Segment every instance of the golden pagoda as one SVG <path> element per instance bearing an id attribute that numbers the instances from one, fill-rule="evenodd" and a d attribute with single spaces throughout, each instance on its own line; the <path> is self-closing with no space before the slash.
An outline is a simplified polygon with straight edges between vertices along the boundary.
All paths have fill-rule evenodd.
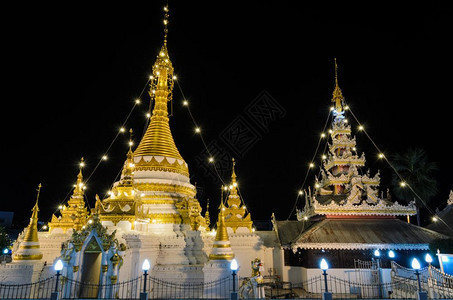
<path id="1" fill-rule="evenodd" d="M 164 41 L 152 69 L 149 94 L 154 105 L 147 130 L 135 150 L 128 159 L 133 166 L 131 186 L 125 187 L 118 183 L 117 190 L 123 190 L 130 189 L 127 200 L 135 200 L 134 218 L 129 214 L 118 214 L 114 217 L 112 213 L 108 213 L 104 210 L 114 201 L 112 194 L 108 199 L 96 201 L 99 208 L 101 204 L 105 207 L 100 213 L 100 218 L 103 222 L 111 218 L 115 218 L 113 223 L 123 221 L 128 221 L 132 223 L 130 228 L 136 228 L 134 222 L 138 226 L 138 230 L 148 231 L 147 226 L 158 226 L 161 230 L 166 223 L 169 230 L 176 224 L 189 225 L 193 230 L 197 230 L 200 226 L 206 228 L 206 223 L 201 214 L 202 209 L 196 197 L 196 189 L 190 182 L 188 166 L 178 151 L 170 129 L 168 109 L 168 102 L 172 100 L 172 94 L 175 80 L 174 71 L 167 47 L 167 41 L 168 7 L 165 7 L 164 32 Z"/>
<path id="2" fill-rule="evenodd" d="M 67 203 L 67 205 L 62 205 L 60 208 L 61 217 L 57 217 L 54 213 L 52 216 L 51 222 L 48 224 L 49 232 L 51 232 L 58 228 L 64 233 L 71 229 L 77 231 L 81 230 L 83 226 L 85 226 L 87 222 L 89 213 L 85 205 L 84 197 L 84 193 L 85 185 L 83 181 L 82 169 L 84 165 L 83 157 L 81 160 L 79 172 L 77 176 L 77 181 L 74 187 L 73 193 Z"/>
<path id="3" fill-rule="evenodd" d="M 219 209 L 219 215 L 217 224 L 217 228 L 216 235 L 209 258 L 211 260 L 231 260 L 235 257 L 230 243 L 229 238 L 227 231 L 227 227 L 225 221 L 225 211 L 226 209 L 222 202 L 221 203 Z"/>
<path id="4" fill-rule="evenodd" d="M 243 227 L 247 228 L 251 233 L 253 224 L 250 213 L 247 212 L 246 207 L 240 197 L 238 193 L 238 184 L 236 179 L 237 177 L 235 171 L 235 161 L 232 157 L 232 169 L 231 184 L 227 188 L 229 191 L 227 202 L 227 206 L 225 208 L 225 225 L 232 228 L 234 233 L 239 227 Z"/>
<path id="5" fill-rule="evenodd" d="M 20 243 L 18 250 L 14 252 L 13 257 L 13 261 L 30 261 L 39 260 L 44 256 L 40 250 L 40 246 L 38 236 L 38 211 L 39 213 L 38 203 L 41 186 L 39 183 L 36 202 L 32 210 L 32 213 L 29 224 L 24 233 L 24 237 Z"/>

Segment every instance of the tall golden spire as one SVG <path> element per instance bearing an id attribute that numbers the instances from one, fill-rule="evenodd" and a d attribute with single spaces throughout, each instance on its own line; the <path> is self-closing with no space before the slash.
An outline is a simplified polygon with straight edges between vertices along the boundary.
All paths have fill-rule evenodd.
<path id="1" fill-rule="evenodd" d="M 342 112 L 343 109 L 342 104 L 344 100 L 344 99 L 343 95 L 338 83 L 338 79 L 337 68 L 338 70 L 336 59 L 335 57 L 335 86 L 332 97 L 332 102 L 336 103 L 335 104 L 335 109 L 338 113 Z"/>
<path id="2" fill-rule="evenodd" d="M 225 217 L 224 215 L 225 207 L 223 203 L 223 198 L 219 208 L 219 215 L 218 219 L 216 235 L 212 250 L 209 256 L 209 260 L 230 260 L 234 258 L 234 254 L 232 250 L 228 235 L 227 230 L 225 223 Z"/>
<path id="3" fill-rule="evenodd" d="M 169 123 L 167 102 L 172 100 L 172 93 L 174 85 L 174 70 L 168 54 L 167 45 L 168 6 L 163 8 L 165 13 L 164 24 L 164 42 L 162 47 L 152 68 L 153 72 L 150 81 L 150 92 L 151 100 L 155 102 L 150 122 L 146 132 L 134 153 L 134 156 L 161 156 L 175 158 L 183 160 L 176 146 L 171 133 Z"/>
<path id="4" fill-rule="evenodd" d="M 38 203 L 40 192 L 42 185 L 39 183 L 37 191 L 37 197 L 36 202 L 32 210 L 32 213 L 28 227 L 25 230 L 24 237 L 20 244 L 17 252 L 13 256 L 13 260 L 18 261 L 40 260 L 43 256 L 40 250 L 38 235 L 38 214 L 39 210 Z"/>

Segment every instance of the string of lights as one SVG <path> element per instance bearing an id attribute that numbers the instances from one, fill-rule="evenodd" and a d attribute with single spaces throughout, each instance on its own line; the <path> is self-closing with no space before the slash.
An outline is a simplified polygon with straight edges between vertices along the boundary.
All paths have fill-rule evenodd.
<path id="1" fill-rule="evenodd" d="M 137 106 L 141 104 L 141 98 L 146 88 L 149 84 L 150 79 L 148 79 L 145 84 L 138 98 L 134 100 L 134 103 L 121 125 L 119 129 L 107 148 L 102 154 L 100 158 L 97 163 L 93 169 L 83 182 L 83 189 L 85 190 L 88 182 L 95 173 L 98 168 L 102 162 L 108 161 L 108 155 L 110 150 L 118 138 L 120 134 L 126 132 L 125 127 L 130 117 Z M 63 199 L 58 205 L 56 209 L 53 211 L 52 215 L 63 209 L 64 205 L 74 188 L 74 186 L 69 189 L 69 190 Z M 79 164 L 80 169 L 83 169 L 85 166 L 85 162 L 83 157 Z M 91 208 L 88 200 L 84 196 L 85 202 L 89 209 Z M 51 216 L 45 223 L 47 224 L 51 220 Z M 42 229 L 47 229 L 47 225 L 44 225 Z M 118 173 L 117 175 L 114 181 L 118 178 Z M 131 143 L 131 141 L 128 142 Z"/>
<path id="2" fill-rule="evenodd" d="M 331 113 L 332 109 L 331 108 L 328 114 L 322 131 L 321 132 L 316 148 L 314 152 L 313 156 L 308 165 L 309 167 L 306 172 L 305 175 L 304 179 L 297 194 L 295 202 L 291 211 L 287 218 L 287 220 L 291 217 L 295 210 L 297 206 L 299 199 L 303 194 L 303 190 L 307 181 L 310 170 L 314 168 L 315 167 L 315 163 L 314 162 L 316 158 L 320 145 L 322 141 L 326 136 L 325 132 L 328 125 L 329 119 L 330 121 Z M 326 145 L 323 152 L 324 155 L 326 147 Z"/>
<path id="3" fill-rule="evenodd" d="M 358 119 L 348 105 L 349 111 L 359 126 L 358 125 L 358 130 L 363 132 L 371 142 L 378 152 L 378 158 L 384 159 L 389 166 L 393 170 L 400 180 L 400 188 L 409 188 L 414 195 L 423 205 L 427 209 L 430 214 L 437 215 L 427 204 L 425 200 L 420 197 L 420 196 L 407 181 L 403 177 L 394 166 L 388 158 L 384 154 L 380 149 L 375 142 L 368 133 L 363 125 Z M 453 231 L 453 230 L 442 218 L 438 217 L 436 218 L 441 221 L 446 227 Z"/>

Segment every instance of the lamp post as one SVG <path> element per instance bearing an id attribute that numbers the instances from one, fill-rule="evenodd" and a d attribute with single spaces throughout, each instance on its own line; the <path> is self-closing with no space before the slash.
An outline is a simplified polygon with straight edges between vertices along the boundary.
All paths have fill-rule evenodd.
<path id="1" fill-rule="evenodd" d="M 415 274 L 417 278 L 418 285 L 418 289 L 417 300 L 426 300 L 428 299 L 427 294 L 426 292 L 422 291 L 420 277 L 419 269 L 421 268 L 420 264 L 416 258 L 414 258 L 411 263 L 412 267 L 415 271 Z"/>
<path id="2" fill-rule="evenodd" d="M 433 260 L 432 256 L 428 253 L 425 256 L 425 260 L 428 264 L 428 269 L 430 277 L 431 279 L 432 275 L 431 264 Z"/>
<path id="3" fill-rule="evenodd" d="M 325 291 L 322 296 L 322 299 L 325 300 L 332 300 L 332 293 L 328 292 L 327 274 L 326 270 L 327 271 L 329 267 L 327 261 L 323 258 L 320 263 L 320 267 L 323 272 L 324 279 L 325 285 Z"/>
<path id="4" fill-rule="evenodd" d="M 140 300 L 148 300 L 148 294 L 146 290 L 146 286 L 147 282 L 148 271 L 150 268 L 150 263 L 148 259 L 145 259 L 142 265 L 142 269 L 144 273 L 144 277 L 143 292 L 140 293 Z"/>
<path id="5" fill-rule="evenodd" d="M 379 298 L 382 298 L 382 293 L 383 295 L 382 288 L 382 280 L 381 267 L 380 256 L 381 254 L 379 250 L 377 249 L 376 249 L 373 254 L 374 254 L 376 261 L 378 279 L 379 287 Z"/>
<path id="6" fill-rule="evenodd" d="M 238 269 L 238 264 L 236 260 L 237 259 L 233 259 L 230 264 L 230 269 L 232 272 L 232 280 L 233 278 L 232 291 L 230 297 L 231 300 L 238 300 L 238 294 L 236 291 L 236 272 Z"/>
<path id="7" fill-rule="evenodd" d="M 61 272 L 63 268 L 63 264 L 60 258 L 56 263 L 54 267 L 54 268 L 56 272 L 56 282 L 54 291 L 51 294 L 51 300 L 57 300 L 58 298 L 58 288 L 60 272 Z"/>

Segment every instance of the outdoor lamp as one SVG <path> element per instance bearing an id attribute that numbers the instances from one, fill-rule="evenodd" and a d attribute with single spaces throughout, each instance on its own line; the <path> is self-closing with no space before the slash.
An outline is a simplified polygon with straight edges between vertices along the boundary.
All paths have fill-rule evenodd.
<path id="1" fill-rule="evenodd" d="M 51 300 L 57 300 L 58 298 L 58 287 L 60 272 L 62 271 L 63 267 L 63 263 L 61 259 L 58 259 L 56 263 L 55 264 L 54 269 L 56 272 L 56 282 L 54 292 L 51 293 Z"/>
<path id="2" fill-rule="evenodd" d="M 238 270 L 238 264 L 236 259 L 233 259 L 230 264 L 230 268 L 232 272 L 233 282 L 233 292 L 235 292 L 236 291 L 235 282 L 236 271 Z"/>
<path id="3" fill-rule="evenodd" d="M 394 258 L 395 256 L 395 254 L 393 250 L 391 250 L 388 252 L 388 255 L 390 258 Z"/>
<path id="4" fill-rule="evenodd" d="M 148 294 L 146 291 L 146 287 L 147 281 L 148 271 L 150 268 L 150 263 L 148 259 L 143 260 L 142 269 L 144 273 L 144 277 L 143 292 L 140 293 L 140 300 L 147 300 L 148 298 Z"/>
<path id="5" fill-rule="evenodd" d="M 380 252 L 377 248 L 374 252 L 374 256 L 378 258 L 380 257 Z"/>
<path id="6" fill-rule="evenodd" d="M 412 261 L 411 265 L 414 270 L 417 277 L 418 285 L 418 290 L 421 291 L 421 286 L 419 269 L 421 268 L 419 261 L 415 258 Z"/>
<path id="7" fill-rule="evenodd" d="M 432 263 L 433 259 L 429 253 L 427 253 L 425 257 L 425 261 L 430 264 Z"/>
<path id="8" fill-rule="evenodd" d="M 320 267 L 323 272 L 324 279 L 325 285 L 325 291 L 323 294 L 322 299 L 324 300 L 328 300 L 332 299 L 332 294 L 328 292 L 327 274 L 326 272 L 329 268 L 327 261 L 323 258 L 320 263 Z"/>
<path id="9" fill-rule="evenodd" d="M 233 259 L 230 264 L 230 269 L 232 272 L 232 276 L 233 282 L 232 291 L 230 294 L 230 300 L 238 300 L 238 294 L 236 291 L 236 272 L 238 269 L 238 263 L 236 259 Z"/>
<path id="10" fill-rule="evenodd" d="M 412 261 L 411 265 L 412 267 L 415 271 L 416 277 L 417 277 L 418 287 L 417 299 L 420 300 L 426 300 L 428 299 L 427 294 L 426 292 L 422 291 L 420 277 L 419 269 L 421 268 L 419 261 L 415 258 Z"/>

